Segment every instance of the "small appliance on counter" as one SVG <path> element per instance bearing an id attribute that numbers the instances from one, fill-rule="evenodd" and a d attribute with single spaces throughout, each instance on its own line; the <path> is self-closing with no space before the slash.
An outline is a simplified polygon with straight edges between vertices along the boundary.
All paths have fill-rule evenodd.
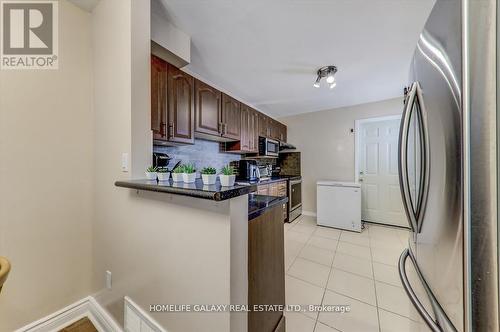
<path id="1" fill-rule="evenodd" d="M 167 169 L 167 167 L 171 159 L 172 158 L 167 155 L 168 154 L 155 152 L 153 154 L 153 166 L 158 168 L 159 169 Z"/>
<path id="2" fill-rule="evenodd" d="M 260 180 L 268 180 L 271 178 L 272 174 L 272 167 L 273 166 L 265 164 L 267 165 L 259 165 L 258 168 L 260 176 Z"/>
<path id="3" fill-rule="evenodd" d="M 162 153 L 154 152 L 153 155 L 153 166 L 158 168 L 160 170 L 165 170 L 169 172 L 170 172 L 180 165 L 181 161 L 180 160 L 170 169 L 168 169 L 169 162 L 173 159 L 172 158 L 166 154 Z"/>
<path id="4" fill-rule="evenodd" d="M 261 177 L 259 169 L 255 160 L 240 160 L 239 163 L 237 180 L 251 181 L 258 181 Z"/>

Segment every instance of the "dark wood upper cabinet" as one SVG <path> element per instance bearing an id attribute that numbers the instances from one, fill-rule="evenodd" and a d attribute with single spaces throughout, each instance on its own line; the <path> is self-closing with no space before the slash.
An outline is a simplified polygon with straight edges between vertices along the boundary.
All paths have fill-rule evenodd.
<path id="1" fill-rule="evenodd" d="M 264 114 L 259 112 L 203 82 L 196 79 L 160 58 L 151 54 L 151 128 L 155 144 L 168 145 L 168 142 L 190 144 L 194 144 L 195 137 L 223 142 L 228 142 L 227 148 L 229 152 L 240 153 L 258 153 L 258 142 L 259 136 L 276 139 L 285 142 L 287 134 L 287 127 Z"/>
<path id="2" fill-rule="evenodd" d="M 176 67 L 169 65 L 168 68 L 167 92 L 168 110 L 168 140 L 173 142 L 194 144 L 194 78 Z"/>
<path id="3" fill-rule="evenodd" d="M 233 98 L 225 94 L 222 94 L 222 136 L 236 140 L 240 140 L 241 132 L 241 121 L 240 106 L 240 102 Z"/>
<path id="4" fill-rule="evenodd" d="M 279 123 L 279 137 L 278 139 L 282 142 L 287 142 L 287 126 L 281 123 Z"/>
<path id="5" fill-rule="evenodd" d="M 167 83 L 167 72 L 168 64 L 163 60 L 153 55 L 151 58 L 151 128 L 153 132 L 153 139 L 158 140 L 167 140 L 167 130 L 166 126 L 167 122 L 167 105 L 166 101 Z"/>
<path id="6" fill-rule="evenodd" d="M 256 110 L 252 109 L 250 109 L 249 116 L 248 133 L 249 147 L 249 151 L 253 153 L 258 153 L 259 146 L 258 145 L 258 114 L 259 114 Z"/>
<path id="7" fill-rule="evenodd" d="M 222 120 L 221 116 L 222 96 L 221 92 L 199 80 L 195 80 L 195 131 L 199 133 L 220 136 L 220 127 Z"/>
<path id="8" fill-rule="evenodd" d="M 269 135 L 268 121 L 268 117 L 264 114 L 259 112 L 258 115 L 258 136 L 264 137 L 268 137 Z"/>
<path id="9" fill-rule="evenodd" d="M 250 120 L 251 110 L 247 105 L 243 104 L 241 104 L 241 111 L 240 109 L 241 116 L 240 145 L 240 149 L 244 151 L 250 151 L 250 136 L 254 136 L 250 134 Z"/>

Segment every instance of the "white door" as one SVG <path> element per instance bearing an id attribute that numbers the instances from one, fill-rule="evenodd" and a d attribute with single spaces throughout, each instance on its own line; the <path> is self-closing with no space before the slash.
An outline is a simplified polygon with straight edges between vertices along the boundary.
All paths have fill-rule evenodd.
<path id="1" fill-rule="evenodd" d="M 404 213 L 399 184 L 398 167 L 398 143 L 400 123 L 400 118 L 392 117 L 389 119 L 378 119 L 361 120 L 358 128 L 359 132 L 358 157 L 358 177 L 361 184 L 362 192 L 362 220 L 392 225 L 405 226 L 409 226 Z"/>

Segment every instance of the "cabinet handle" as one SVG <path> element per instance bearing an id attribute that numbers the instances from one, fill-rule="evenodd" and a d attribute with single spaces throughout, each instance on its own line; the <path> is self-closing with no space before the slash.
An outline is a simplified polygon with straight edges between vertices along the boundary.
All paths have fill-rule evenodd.
<path id="1" fill-rule="evenodd" d="M 170 138 L 174 136 L 174 123 L 171 123 L 169 126 L 169 132 L 168 134 L 169 138 Z"/>

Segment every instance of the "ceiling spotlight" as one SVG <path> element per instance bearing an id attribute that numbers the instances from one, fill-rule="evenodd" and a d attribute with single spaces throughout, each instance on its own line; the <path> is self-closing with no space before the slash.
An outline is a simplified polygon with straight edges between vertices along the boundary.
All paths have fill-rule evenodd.
<path id="1" fill-rule="evenodd" d="M 321 77 L 318 76 L 314 84 L 312 85 L 316 88 L 319 88 L 320 87 L 320 83 Z"/>
<path id="2" fill-rule="evenodd" d="M 317 74 L 317 78 L 313 86 L 317 88 L 321 87 L 320 86 L 320 82 L 323 77 L 326 77 L 326 82 L 330 85 L 330 89 L 333 89 L 336 85 L 335 79 L 335 75 L 337 72 L 337 67 L 332 65 L 330 66 L 326 66 L 319 69 L 318 68 Z"/>

